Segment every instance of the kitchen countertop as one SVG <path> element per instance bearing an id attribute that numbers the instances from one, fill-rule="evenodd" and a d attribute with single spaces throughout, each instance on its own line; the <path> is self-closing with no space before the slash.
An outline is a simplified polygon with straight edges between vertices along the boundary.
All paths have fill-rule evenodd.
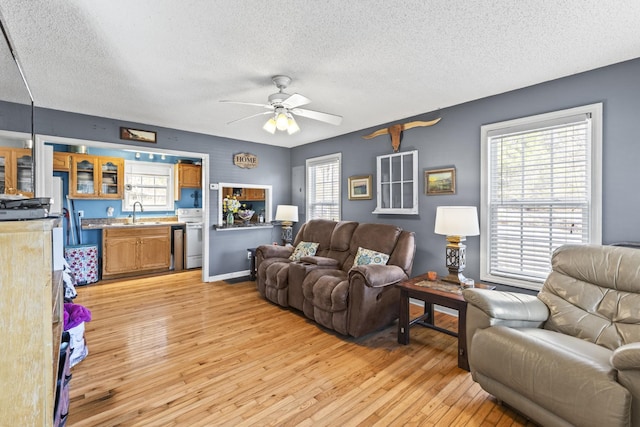
<path id="1" fill-rule="evenodd" d="M 121 218 L 86 218 L 82 219 L 82 230 L 92 230 L 113 228 L 134 227 L 166 226 L 183 226 L 187 223 L 177 221 L 177 217 L 140 217 L 136 218 L 136 223 L 127 223 L 127 217 L 123 217 Z"/>

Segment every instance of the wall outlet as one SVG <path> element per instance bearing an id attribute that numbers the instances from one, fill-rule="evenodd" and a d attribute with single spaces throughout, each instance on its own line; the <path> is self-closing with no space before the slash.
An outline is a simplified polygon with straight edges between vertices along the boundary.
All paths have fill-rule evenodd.
<path id="1" fill-rule="evenodd" d="M 251 260 L 252 257 L 251 252 L 247 251 L 247 260 Z"/>
<path id="2" fill-rule="evenodd" d="M 218 190 L 219 188 L 219 184 L 215 183 L 210 183 L 209 185 L 209 189 L 212 190 Z"/>
<path id="3" fill-rule="evenodd" d="M 84 212 L 83 210 L 79 210 L 78 212 L 78 216 L 81 218 L 85 217 L 84 216 Z"/>

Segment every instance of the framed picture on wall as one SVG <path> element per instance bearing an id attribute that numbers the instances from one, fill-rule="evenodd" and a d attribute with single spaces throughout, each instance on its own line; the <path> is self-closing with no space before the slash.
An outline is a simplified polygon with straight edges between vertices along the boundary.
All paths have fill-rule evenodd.
<path id="1" fill-rule="evenodd" d="M 365 176 L 353 176 L 348 178 L 348 196 L 349 200 L 363 200 L 372 199 L 372 175 L 367 175 Z"/>
<path id="2" fill-rule="evenodd" d="M 120 138 L 124 140 L 139 141 L 143 142 L 156 143 L 156 132 L 135 129 L 124 127 L 120 127 Z"/>
<path id="3" fill-rule="evenodd" d="M 455 168 L 448 168 L 444 169 L 438 169 L 425 171 L 425 191 L 426 195 L 444 195 L 455 194 L 455 174 L 456 176 Z"/>

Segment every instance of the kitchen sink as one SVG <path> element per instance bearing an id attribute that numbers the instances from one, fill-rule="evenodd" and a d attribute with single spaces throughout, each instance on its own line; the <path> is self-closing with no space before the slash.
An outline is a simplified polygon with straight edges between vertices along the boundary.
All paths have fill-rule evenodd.
<path id="1" fill-rule="evenodd" d="M 126 224 L 127 225 L 133 226 L 148 225 L 156 225 L 163 224 L 162 222 L 158 221 L 153 221 L 149 222 L 145 221 L 140 221 L 138 222 Z"/>

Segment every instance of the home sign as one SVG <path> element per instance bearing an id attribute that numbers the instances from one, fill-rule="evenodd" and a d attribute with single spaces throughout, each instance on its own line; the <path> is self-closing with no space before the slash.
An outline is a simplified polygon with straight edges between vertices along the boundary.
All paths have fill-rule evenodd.
<path id="1" fill-rule="evenodd" d="M 233 164 L 241 168 L 254 168 L 258 166 L 258 160 L 257 156 L 252 154 L 246 153 L 238 153 L 233 156 Z"/>

